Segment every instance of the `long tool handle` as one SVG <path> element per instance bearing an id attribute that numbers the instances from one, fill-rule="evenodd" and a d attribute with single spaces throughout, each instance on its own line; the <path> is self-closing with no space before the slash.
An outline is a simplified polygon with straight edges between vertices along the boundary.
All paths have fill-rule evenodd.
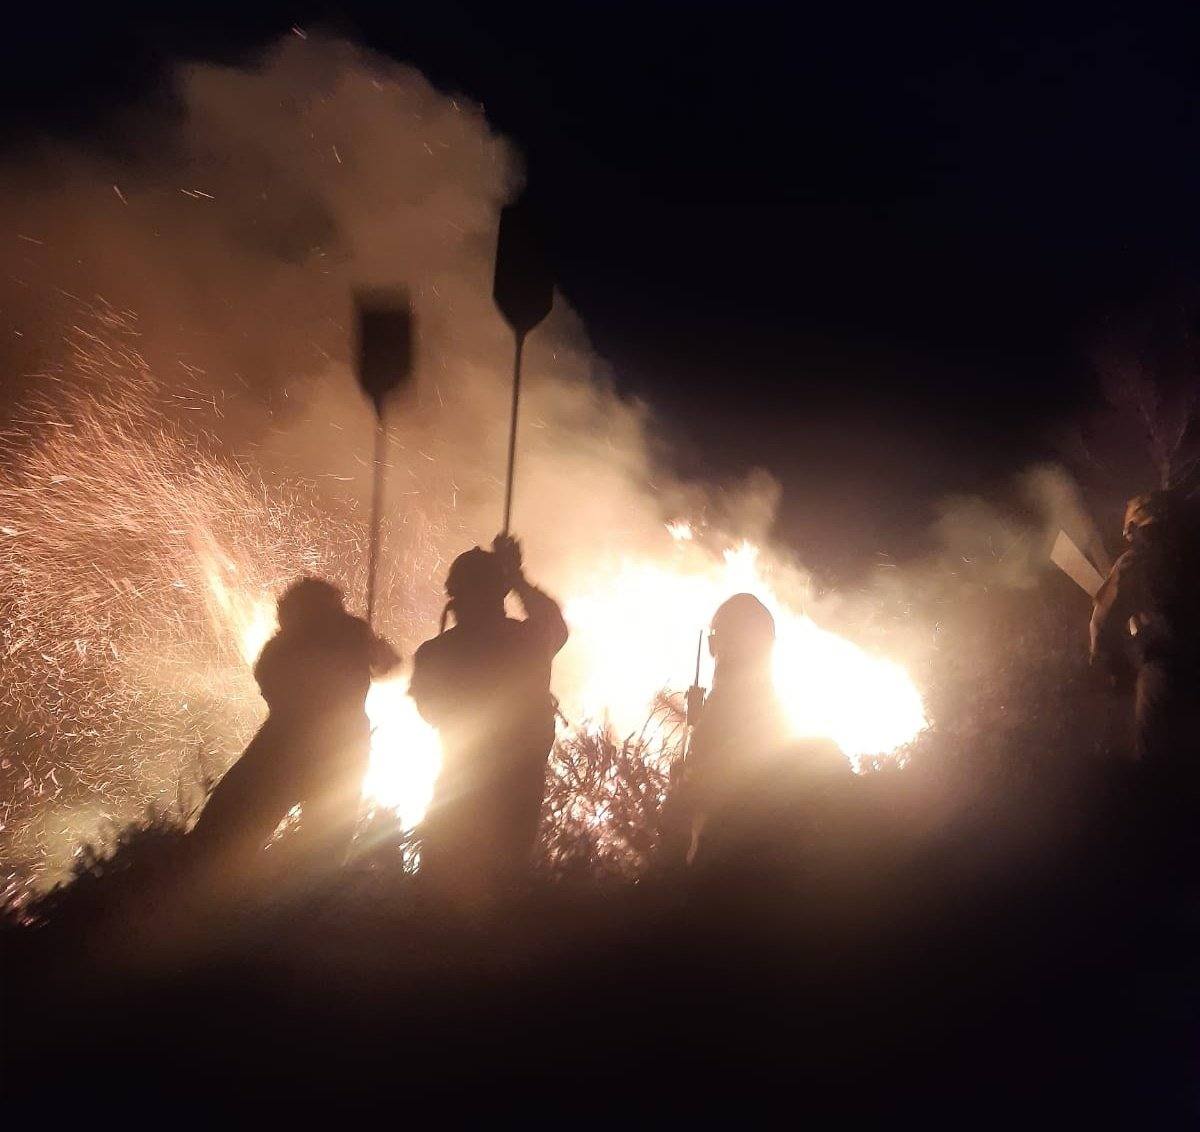
<path id="1" fill-rule="evenodd" d="M 510 529 L 515 472 L 515 462 L 521 379 L 521 373 L 524 333 L 518 332 L 515 336 L 515 347 L 513 371 L 511 414 L 507 467 L 505 500 L 502 533 L 507 536 Z"/>
<path id="2" fill-rule="evenodd" d="M 378 551 L 381 538 L 382 504 L 385 458 L 388 437 L 381 412 L 377 417 L 374 458 L 374 468 L 368 558 L 367 601 L 367 619 L 370 626 L 374 629 L 374 616 L 377 582 Z"/>
<path id="3" fill-rule="evenodd" d="M 694 683 L 687 691 L 685 701 L 686 714 L 685 719 L 686 732 L 684 749 L 686 754 L 690 747 L 691 735 L 704 705 L 705 696 L 703 688 L 699 684 L 700 675 L 701 653 L 705 635 L 703 630 L 700 630 L 697 651 Z"/>

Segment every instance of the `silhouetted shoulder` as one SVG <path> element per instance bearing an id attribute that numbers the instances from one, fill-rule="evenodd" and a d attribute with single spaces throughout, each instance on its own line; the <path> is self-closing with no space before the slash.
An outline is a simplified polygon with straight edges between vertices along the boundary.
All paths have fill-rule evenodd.
<path id="1" fill-rule="evenodd" d="M 413 660 L 414 670 L 423 665 L 427 665 L 454 651 L 458 635 L 458 627 L 455 626 L 421 644 L 414 653 Z"/>
<path id="2" fill-rule="evenodd" d="M 346 619 L 347 623 L 347 632 L 355 634 L 363 640 L 368 641 L 374 637 L 374 632 L 368 624 L 365 619 L 354 615 L 348 615 Z"/>
<path id="3" fill-rule="evenodd" d="M 448 670 L 453 668 L 453 659 L 456 649 L 456 628 L 450 628 L 438 636 L 425 641 L 414 653 L 409 688 L 409 694 L 423 717 L 436 725 L 445 709 L 453 702 L 453 689 L 448 686 Z"/>
<path id="4" fill-rule="evenodd" d="M 1116 603 L 1119 598 L 1127 601 L 1133 588 L 1137 585 L 1142 565 L 1142 557 L 1136 548 L 1132 547 L 1122 553 L 1116 560 L 1098 591 L 1094 600 L 1097 612 L 1102 615 L 1106 614 Z"/>
<path id="5" fill-rule="evenodd" d="M 1136 547 L 1130 547 L 1121 554 L 1114 563 L 1109 576 L 1117 579 L 1130 575 L 1139 567 L 1141 557 Z"/>
<path id="6" fill-rule="evenodd" d="M 288 639 L 282 634 L 276 634 L 267 642 L 254 665 L 253 674 L 263 697 L 269 706 L 277 702 L 285 696 L 289 688 L 290 645 Z"/>
<path id="7" fill-rule="evenodd" d="M 528 586 L 522 594 L 527 616 L 523 620 L 512 623 L 520 627 L 519 632 L 525 639 L 552 658 L 562 649 L 568 639 L 569 631 L 557 601 L 536 587 Z"/>
<path id="8" fill-rule="evenodd" d="M 428 671 L 437 664 L 439 658 L 445 653 L 448 639 L 453 630 L 451 629 L 437 637 L 429 639 L 420 645 L 413 654 L 412 673 L 410 684 L 410 693 L 416 699 L 421 684 Z"/>

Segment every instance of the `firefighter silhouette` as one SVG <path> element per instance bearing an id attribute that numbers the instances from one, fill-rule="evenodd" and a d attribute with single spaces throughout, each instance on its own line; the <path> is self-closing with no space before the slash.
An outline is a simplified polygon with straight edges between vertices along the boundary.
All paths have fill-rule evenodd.
<path id="1" fill-rule="evenodd" d="M 454 560 L 446 578 L 447 603 L 439 635 L 423 644 L 415 654 L 410 693 L 421 715 L 439 731 L 444 760 L 423 832 L 421 869 L 432 882 L 465 895 L 494 891 L 518 881 L 528 867 L 537 835 L 547 758 L 553 744 L 556 706 L 550 691 L 551 662 L 569 637 L 558 602 L 525 579 L 520 546 L 515 539 L 498 535 L 491 552 L 475 547 Z M 514 592 L 526 614 L 522 621 L 505 616 L 505 598 Z"/>
<path id="2" fill-rule="evenodd" d="M 1096 596 L 1090 627 L 1092 663 L 1107 666 L 1114 676 L 1133 675 L 1135 680 L 1136 749 L 1143 760 L 1160 765 L 1194 758 L 1200 737 L 1200 544 L 1195 503 L 1170 490 L 1159 490 L 1130 499 L 1126 510 L 1124 535 L 1130 546 L 1117 560 Z"/>
<path id="3" fill-rule="evenodd" d="M 736 594 L 719 607 L 712 620 L 708 646 L 715 660 L 712 690 L 698 715 L 681 778 L 682 808 L 690 814 L 690 845 L 686 858 L 691 865 L 730 853 L 753 854 L 756 846 L 779 840 L 790 814 L 814 786 L 849 776 L 848 762 L 834 743 L 824 739 L 796 740 L 774 685 L 772 670 L 776 626 L 771 612 L 752 594 Z"/>
<path id="4" fill-rule="evenodd" d="M 253 873 L 259 851 L 296 804 L 302 807 L 299 829 L 291 839 L 287 859 L 312 866 L 341 864 L 355 831 L 361 786 L 369 755 L 370 729 L 364 706 L 372 676 L 385 674 L 399 664 L 399 655 L 362 620 L 345 611 L 343 591 L 325 580 L 304 577 L 290 586 L 277 603 L 279 629 L 263 649 L 253 671 L 270 713 L 242 756 L 222 778 L 206 804 L 191 835 L 204 857 L 235 877 L 242 871 Z"/>

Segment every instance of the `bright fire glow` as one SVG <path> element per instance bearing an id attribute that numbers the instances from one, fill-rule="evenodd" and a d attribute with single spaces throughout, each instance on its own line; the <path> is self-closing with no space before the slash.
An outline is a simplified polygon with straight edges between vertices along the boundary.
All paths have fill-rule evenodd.
<path id="1" fill-rule="evenodd" d="M 775 681 L 798 737 L 823 736 L 834 739 L 855 764 L 862 756 L 889 752 L 911 741 L 927 725 L 921 696 L 902 666 L 871 654 L 785 606 L 762 575 L 757 548 L 746 543 L 716 559 L 691 547 L 685 560 L 667 549 L 662 559 L 625 558 L 614 568 L 580 580 L 564 608 L 573 636 L 562 656 L 556 688 L 572 726 L 610 724 L 620 735 L 642 730 L 657 692 L 680 690 L 692 682 L 698 644 L 715 608 L 734 592 L 751 592 L 772 610 L 777 626 Z M 421 718 L 407 693 L 408 676 L 374 683 L 366 704 L 373 731 L 370 767 L 363 786 L 368 803 L 394 810 L 406 828 L 419 823 L 429 805 L 441 758 L 436 734 Z M 237 571 L 218 552 L 209 559 L 209 580 L 214 612 L 232 632 L 246 661 L 251 664 L 275 627 L 272 602 L 266 594 L 251 598 L 227 584 Z"/>
<path id="2" fill-rule="evenodd" d="M 413 701 L 407 694 L 408 680 L 406 676 L 374 683 L 367 698 L 367 712 L 372 724 L 372 741 L 370 765 L 363 786 L 364 797 L 370 804 L 394 810 L 403 828 L 412 828 L 421 821 L 431 800 L 435 781 L 441 762 L 441 752 L 437 734 L 420 716 Z"/>
<path id="3" fill-rule="evenodd" d="M 11 463 L 0 482 L 0 583 L 3 753 L 0 768 L 0 858 L 52 880 L 69 864 L 76 847 L 164 802 L 188 814 L 204 784 L 241 749 L 266 710 L 247 671 L 275 629 L 274 597 L 300 572 L 329 577 L 357 593 L 361 519 L 290 481 L 268 487 L 229 460 L 211 437 L 193 434 L 187 391 L 167 391 L 154 379 L 123 314 L 104 307 L 97 312 L 100 334 L 81 329 L 69 342 L 71 380 L 46 377 L 47 397 L 33 400 L 10 437 Z M 775 673 L 798 732 L 835 737 L 851 759 L 896 750 L 925 725 L 920 695 L 901 668 L 818 626 L 801 611 L 768 562 L 747 544 L 720 555 L 697 529 L 680 519 L 623 555 L 601 544 L 571 558 L 531 556 L 532 577 L 562 599 L 573 634 L 555 666 L 554 687 L 570 725 L 586 736 L 607 725 L 618 739 L 641 734 L 645 757 L 661 762 L 679 740 L 679 721 L 645 731 L 659 692 L 680 692 L 693 681 L 698 645 L 717 605 L 738 590 L 756 594 L 775 612 L 779 633 Z M 429 802 L 440 761 L 436 737 L 415 712 L 404 676 L 371 687 L 367 705 L 375 736 L 364 791 L 371 803 L 397 811 L 404 826 L 419 822 Z M 408 553 L 385 591 L 417 596 L 412 604 L 386 611 L 407 652 L 433 623 L 426 563 L 446 560 L 464 541 L 461 531 L 442 517 L 453 509 L 456 487 L 435 470 L 421 481 L 429 508 L 404 528 Z M 189 410 L 189 432 L 165 417 L 159 405 L 179 403 Z M 602 799 L 579 800 L 578 805 L 602 821 Z M 709 683 L 710 662 L 704 653 L 700 682 Z"/>
<path id="4" fill-rule="evenodd" d="M 718 559 L 688 547 L 659 559 L 626 559 L 609 575 L 584 585 L 567 601 L 565 612 L 573 634 L 562 660 L 582 676 L 574 703 L 583 720 L 607 719 L 619 732 L 628 733 L 643 725 L 652 696 L 661 689 L 679 690 L 693 683 L 698 645 L 704 675 L 710 663 L 702 637 L 715 609 L 732 594 L 745 591 L 759 597 L 776 618 L 775 681 L 798 737 L 823 736 L 834 739 L 853 762 L 866 755 L 888 753 L 910 742 L 927 724 L 920 694 L 902 666 L 871 654 L 784 605 L 762 572 L 757 548 L 745 542 Z"/>
<path id="5" fill-rule="evenodd" d="M 408 693 L 408 674 L 373 682 L 365 704 L 372 731 L 370 763 L 363 787 L 364 799 L 371 805 L 392 809 L 403 826 L 410 829 L 421 821 L 428 807 L 442 757 L 436 732 L 420 716 Z M 274 604 L 268 594 L 251 594 L 236 586 L 237 566 L 214 545 L 197 539 L 197 546 L 205 563 L 212 610 L 217 627 L 229 632 L 247 665 L 253 665 L 264 646 L 278 628 Z"/>

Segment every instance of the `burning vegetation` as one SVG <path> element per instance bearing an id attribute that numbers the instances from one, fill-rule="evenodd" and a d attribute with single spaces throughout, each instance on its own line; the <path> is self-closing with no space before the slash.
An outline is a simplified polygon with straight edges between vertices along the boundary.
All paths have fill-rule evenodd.
<path id="1" fill-rule="evenodd" d="M 380 629 L 408 655 L 436 627 L 446 566 L 461 549 L 491 537 L 502 509 L 510 347 L 489 292 L 496 212 L 520 184 L 519 162 L 473 106 L 437 92 L 417 74 L 345 44 L 291 37 L 250 68 L 183 67 L 176 78 L 185 121 L 150 123 L 118 163 L 61 147 L 32 154 L 6 207 L 21 237 L 4 313 L 14 347 L 0 487 L 0 606 L 4 613 L 0 708 L 0 855 L 12 884 L 60 875 L 78 846 L 135 817 L 154 799 L 189 809 L 199 800 L 183 784 L 220 775 L 264 715 L 249 669 L 274 627 L 274 599 L 299 573 L 319 574 L 341 584 L 359 610 L 364 597 L 372 415 L 350 375 L 349 295 L 358 287 L 395 284 L 402 264 L 417 315 L 416 378 L 388 420 L 388 487 L 379 586 Z M 895 763 L 919 734 L 927 745 L 975 746 L 974 720 L 1003 696 L 993 637 L 968 638 L 970 594 L 1017 603 L 1043 565 L 1042 528 L 1062 522 L 1062 507 L 1037 503 L 1021 521 L 975 500 L 948 504 L 938 528 L 939 556 L 904 574 L 886 564 L 856 588 L 827 589 L 772 547 L 773 491 L 757 482 L 715 493 L 676 481 L 656 458 L 647 408 L 617 396 L 570 309 L 561 302 L 528 344 L 516 524 L 539 576 L 563 602 L 572 637 L 554 666 L 561 713 L 548 807 L 559 842 L 637 868 L 683 736 L 678 714 L 663 708 L 694 681 L 698 640 L 716 607 L 734 591 L 754 593 L 779 626 L 774 676 L 796 735 L 830 736 L 858 768 Z M 427 807 L 440 760 L 435 737 L 412 708 L 404 674 L 372 687 L 367 707 L 375 730 L 365 805 L 412 827 Z"/>
<path id="2" fill-rule="evenodd" d="M 7 733 L 4 844 L 10 866 L 56 875 L 80 843 L 178 793 L 181 782 L 221 771 L 243 746 L 264 713 L 249 670 L 274 628 L 274 598 L 299 572 L 329 575 L 353 593 L 361 589 L 360 538 L 353 516 L 331 514 L 301 481 L 267 486 L 221 453 L 218 439 L 200 429 L 188 434 L 157 406 L 168 397 L 200 414 L 203 401 L 162 387 L 134 348 L 131 318 L 101 308 L 94 331 L 73 331 L 69 371 L 48 377 L 54 391 L 26 405 L 3 489 L 4 715 Z M 920 694 L 903 668 L 823 628 L 779 597 L 758 548 L 746 541 L 717 553 L 676 520 L 654 550 L 577 559 L 557 576 L 572 634 L 555 679 L 562 711 L 549 808 L 576 845 L 588 844 L 625 871 L 644 859 L 671 762 L 678 757 L 683 729 L 667 698 L 692 682 L 696 642 L 716 606 L 733 591 L 754 592 L 773 610 L 780 628 L 775 678 L 797 736 L 829 735 L 852 760 L 892 753 L 913 740 L 927 723 Z M 426 811 L 439 765 L 436 734 L 417 716 L 403 676 L 374 684 L 367 702 L 374 735 L 364 800 L 368 808 L 393 812 L 401 829 L 414 827 Z M 449 523 L 420 537 L 430 557 L 413 572 L 431 577 L 456 550 Z M 380 605 L 392 610 L 418 587 L 393 575 Z M 409 653 L 425 628 L 419 614 L 397 617 Z M 638 813 L 630 815 L 627 797 L 630 759 L 638 762 Z"/>

